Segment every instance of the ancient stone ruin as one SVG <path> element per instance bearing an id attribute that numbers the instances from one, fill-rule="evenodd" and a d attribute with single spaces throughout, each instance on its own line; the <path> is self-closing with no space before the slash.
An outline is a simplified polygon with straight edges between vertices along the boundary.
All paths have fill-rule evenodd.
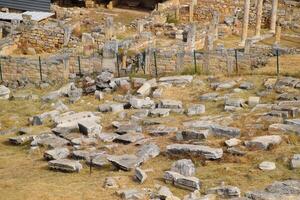
<path id="1" fill-rule="evenodd" d="M 235 1 L 173 0 L 160 1 L 152 0 L 114 0 L 110 1 L 86 0 L 81 1 L 57 0 L 51 2 L 50 12 L 38 12 L 27 8 L 23 10 L 0 6 L 0 190 L 2 199 L 69 199 L 186 200 L 208 200 L 223 199 L 246 200 L 283 200 L 300 199 L 300 2 L 296 0 L 239 0 Z"/>

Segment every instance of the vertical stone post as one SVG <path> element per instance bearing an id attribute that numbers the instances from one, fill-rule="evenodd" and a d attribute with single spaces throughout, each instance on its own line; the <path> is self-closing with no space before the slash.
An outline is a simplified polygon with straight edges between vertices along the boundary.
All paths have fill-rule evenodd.
<path id="1" fill-rule="evenodd" d="M 261 30 L 261 25 L 262 15 L 263 1 L 264 0 L 256 0 L 258 1 L 256 9 L 256 23 L 255 36 L 258 37 L 259 37 L 261 33 L 260 34 Z"/>
<path id="2" fill-rule="evenodd" d="M 184 48 L 182 42 L 183 41 L 178 41 L 178 48 L 177 48 L 178 50 L 176 54 L 176 72 L 180 72 L 182 69 L 184 65 L 184 59 L 185 53 Z"/>
<path id="3" fill-rule="evenodd" d="M 175 14 L 176 20 L 180 20 L 180 1 L 178 0 L 174 0 L 175 12 Z"/>
<path id="4" fill-rule="evenodd" d="M 194 8 L 193 1 L 189 6 L 189 21 L 192 22 L 193 22 L 194 14 Z"/>
<path id="5" fill-rule="evenodd" d="M 189 31 L 187 36 L 187 40 L 188 50 L 192 51 L 195 50 L 195 46 L 196 34 L 196 24 L 194 23 L 192 23 L 189 28 Z"/>
<path id="6" fill-rule="evenodd" d="M 106 39 L 110 40 L 112 38 L 113 34 L 114 25 L 113 21 L 113 17 L 107 17 L 105 23 L 105 35 Z"/>
<path id="7" fill-rule="evenodd" d="M 226 48 L 225 51 L 226 52 L 224 52 L 226 60 L 227 71 L 228 75 L 234 74 L 233 73 L 233 57 L 230 56 L 228 51 L 227 50 Z"/>
<path id="8" fill-rule="evenodd" d="M 218 38 L 218 29 L 219 19 L 220 17 L 218 12 L 216 11 L 214 11 L 213 15 L 213 19 L 212 23 L 213 25 L 213 29 L 215 40 L 219 39 Z"/>
<path id="9" fill-rule="evenodd" d="M 126 69 L 127 65 L 127 50 L 125 50 L 122 55 L 122 68 L 125 69 Z"/>
<path id="10" fill-rule="evenodd" d="M 275 32 L 277 17 L 278 1 L 279 0 L 273 0 L 272 3 L 271 19 L 270 24 L 270 32 L 275 33 Z"/>
<path id="11" fill-rule="evenodd" d="M 63 77 L 64 81 L 68 81 L 70 72 L 70 65 L 69 58 L 67 57 L 63 59 L 63 66 L 64 64 L 63 73 Z"/>
<path id="12" fill-rule="evenodd" d="M 178 4 L 175 9 L 175 14 L 176 20 L 180 20 L 180 7 Z"/>
<path id="13" fill-rule="evenodd" d="M 246 39 L 244 50 L 244 54 L 249 54 L 250 53 L 250 49 L 252 44 L 252 40 L 250 39 Z"/>
<path id="14" fill-rule="evenodd" d="M 142 20 L 138 20 L 137 25 L 137 30 L 138 34 L 141 34 L 144 30 L 144 21 Z"/>
<path id="15" fill-rule="evenodd" d="M 244 15 L 243 22 L 242 33 L 241 42 L 241 46 L 244 46 L 245 44 L 246 38 L 247 40 L 248 30 L 249 18 L 250 4 L 250 0 L 244 0 Z"/>
<path id="16" fill-rule="evenodd" d="M 213 49 L 213 38 L 208 32 L 206 35 L 204 46 L 204 48 L 205 52 L 204 50 L 203 65 L 203 69 L 206 74 L 210 73 L 209 72 L 210 58 L 210 54 Z"/>
<path id="17" fill-rule="evenodd" d="M 281 25 L 280 21 L 277 21 L 276 25 L 275 40 L 275 45 L 278 45 L 280 43 L 281 37 Z"/>

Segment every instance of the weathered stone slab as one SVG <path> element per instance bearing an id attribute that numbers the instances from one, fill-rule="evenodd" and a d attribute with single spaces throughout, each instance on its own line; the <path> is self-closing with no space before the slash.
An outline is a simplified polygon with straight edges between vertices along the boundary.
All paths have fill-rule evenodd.
<path id="1" fill-rule="evenodd" d="M 145 144 L 137 151 L 136 156 L 137 156 L 139 161 L 138 163 L 143 163 L 149 160 L 149 159 L 157 157 L 160 153 L 160 149 L 159 148 L 156 144 L 151 143 L 149 144 Z"/>
<path id="2" fill-rule="evenodd" d="M 248 148 L 254 148 L 266 150 L 267 149 L 272 145 L 276 145 L 280 144 L 282 140 L 280 136 L 278 135 L 269 135 L 265 136 L 261 136 L 253 138 L 251 141 L 246 141 L 245 144 Z"/>
<path id="3" fill-rule="evenodd" d="M 69 141 L 60 137 L 57 136 L 53 134 L 47 133 L 46 133 L 34 137 L 33 141 L 31 142 L 31 146 L 43 146 L 47 147 L 52 148 L 62 147 L 70 143 L 69 142 Z"/>
<path id="4" fill-rule="evenodd" d="M 195 121 L 191 121 L 183 122 L 183 126 L 190 128 L 195 128 L 206 129 L 210 129 L 212 125 L 216 124 L 215 123 L 211 121 L 203 120 L 193 120 Z"/>
<path id="5" fill-rule="evenodd" d="M 110 105 L 111 111 L 117 113 L 115 112 L 120 112 L 124 110 L 124 104 L 120 103 L 113 103 L 111 104 Z"/>
<path id="6" fill-rule="evenodd" d="M 96 157 L 96 156 L 105 154 L 105 151 L 103 151 L 92 149 L 88 149 L 86 150 L 76 150 L 72 152 L 72 157 L 77 160 L 87 160 L 87 161 L 91 159 L 92 158 Z"/>
<path id="7" fill-rule="evenodd" d="M 99 136 L 100 140 L 102 140 L 104 142 L 111 142 L 116 138 L 120 135 L 119 134 L 113 133 L 100 133 Z"/>
<path id="8" fill-rule="evenodd" d="M 205 105 L 201 104 L 193 104 L 195 105 L 190 105 L 192 106 L 188 107 L 187 112 L 186 112 L 188 116 L 200 115 L 201 114 L 205 113 Z"/>
<path id="9" fill-rule="evenodd" d="M 146 99 L 135 98 L 137 97 L 133 97 L 131 98 L 130 99 L 130 103 L 133 108 L 138 109 L 150 109 L 155 107 L 155 104 L 153 100 L 152 100 L 148 97 L 144 98 Z"/>
<path id="10" fill-rule="evenodd" d="M 214 85 L 213 86 L 214 89 L 217 90 L 224 90 L 234 88 L 232 87 L 236 86 L 237 83 L 235 81 L 231 80 L 229 81 L 221 82 Z"/>
<path id="11" fill-rule="evenodd" d="M 117 142 L 119 142 L 127 144 L 136 142 L 143 139 L 144 137 L 144 135 L 140 133 L 126 133 L 128 134 L 121 135 L 117 137 L 112 141 Z"/>
<path id="12" fill-rule="evenodd" d="M 207 159 L 213 159 L 213 160 L 221 158 L 223 155 L 223 150 L 220 148 L 214 148 L 207 146 L 200 145 L 184 144 L 172 144 L 165 147 L 167 148 L 167 152 L 173 154 L 189 154 L 187 153 L 194 154 L 199 156 L 203 156 Z"/>
<path id="13" fill-rule="evenodd" d="M 299 135 L 300 133 L 300 126 L 287 124 L 282 124 L 276 123 L 278 124 L 271 124 L 268 129 L 268 131 L 272 133 L 273 132 L 280 132 L 291 133 L 295 133 Z"/>
<path id="14" fill-rule="evenodd" d="M 15 145 L 20 145 L 24 144 L 33 140 L 34 136 L 30 135 L 19 135 L 21 136 L 11 137 L 9 138 L 9 142 Z"/>
<path id="15" fill-rule="evenodd" d="M 193 79 L 193 76 L 185 75 L 187 76 L 175 76 L 163 77 L 159 79 L 159 82 L 163 82 L 175 84 L 184 84 L 191 83 Z"/>
<path id="16" fill-rule="evenodd" d="M 39 115 L 33 116 L 32 121 L 32 125 L 42 125 L 46 119 L 49 119 L 54 120 L 58 117 L 59 117 L 60 112 L 56 110 L 51 111 L 47 112 L 46 112 Z"/>
<path id="17" fill-rule="evenodd" d="M 247 153 L 246 152 L 239 148 L 235 147 L 231 147 L 229 148 L 225 151 L 233 155 L 238 156 L 243 156 Z"/>
<path id="18" fill-rule="evenodd" d="M 180 174 L 176 172 L 170 171 L 166 171 L 164 175 L 165 182 L 172 183 L 176 186 L 193 191 L 201 189 L 200 188 L 200 186 L 201 184 L 198 178 L 194 177 L 187 177 Z"/>
<path id="19" fill-rule="evenodd" d="M 221 197 L 224 198 L 230 198 L 239 197 L 241 196 L 241 192 L 239 188 L 235 186 L 227 185 L 226 186 L 222 186 L 211 188 L 209 188 L 206 192 L 206 194 L 216 194 Z"/>
<path id="20" fill-rule="evenodd" d="M 300 167 L 300 154 L 294 154 L 291 160 L 291 168 L 294 169 L 299 169 Z"/>
<path id="21" fill-rule="evenodd" d="M 84 119 L 86 120 L 82 120 L 78 123 L 79 131 L 83 134 L 89 136 L 98 136 L 101 132 L 102 129 L 101 124 L 100 126 L 97 122 L 96 123 L 94 119 L 90 120 L 88 119 Z"/>
<path id="22" fill-rule="evenodd" d="M 121 196 L 122 199 L 127 200 L 141 200 L 145 199 L 145 193 L 142 191 L 135 189 L 122 189 L 124 190 L 120 190 L 116 192 Z"/>
<path id="23" fill-rule="evenodd" d="M 152 94 L 153 98 L 160 98 L 161 97 L 163 92 L 163 88 L 158 88 L 154 90 Z"/>
<path id="24" fill-rule="evenodd" d="M 147 179 L 147 175 L 145 171 L 138 167 L 135 169 L 135 179 L 139 181 L 141 184 L 145 182 L 144 181 Z"/>
<path id="25" fill-rule="evenodd" d="M 285 124 L 296 125 L 296 126 L 300 126 L 300 119 L 287 119 L 286 121 L 285 119 Z"/>
<path id="26" fill-rule="evenodd" d="M 266 171 L 275 170 L 276 168 L 276 166 L 274 162 L 264 161 L 261 163 L 260 163 L 258 167 L 259 167 L 259 169 Z"/>
<path id="27" fill-rule="evenodd" d="M 244 81 L 246 82 L 242 82 L 239 87 L 239 88 L 247 90 L 250 90 L 254 88 L 254 84 L 252 82 Z"/>
<path id="28" fill-rule="evenodd" d="M 52 169 L 67 172 L 78 172 L 82 169 L 82 165 L 77 161 L 65 159 L 61 159 L 57 160 L 53 160 L 48 162 L 48 165 L 50 169 Z"/>
<path id="29" fill-rule="evenodd" d="M 172 171 L 176 172 L 184 176 L 194 176 L 195 174 L 195 166 L 193 162 L 191 161 L 193 160 L 187 159 L 181 159 L 183 160 L 178 160 L 172 164 L 171 168 L 171 172 Z"/>
<path id="30" fill-rule="evenodd" d="M 174 100 L 164 99 L 166 100 L 161 100 L 159 104 L 158 105 L 159 108 L 172 109 L 181 109 L 182 107 L 182 102 L 180 101 Z"/>
<path id="31" fill-rule="evenodd" d="M 180 141 L 181 140 L 201 140 L 205 139 L 210 135 L 210 131 L 207 129 L 203 130 L 191 129 L 187 129 L 182 131 L 181 131 L 176 134 L 176 139 Z"/>
<path id="32" fill-rule="evenodd" d="M 112 164 L 118 168 L 123 169 L 121 170 L 129 171 L 138 166 L 138 157 L 134 155 L 128 154 L 123 154 L 125 155 L 121 155 L 115 156 L 117 155 L 108 156 L 107 158 Z"/>
<path id="33" fill-rule="evenodd" d="M 252 96 L 248 98 L 248 104 L 250 107 L 254 107 L 260 103 L 260 97 L 256 97 Z"/>
<path id="34" fill-rule="evenodd" d="M 204 100 L 208 101 L 211 100 L 215 100 L 219 95 L 219 93 L 213 92 L 211 93 L 207 93 L 200 96 L 200 100 Z"/>
<path id="35" fill-rule="evenodd" d="M 210 130 L 211 128 L 211 132 L 215 135 L 219 136 L 223 136 L 231 138 L 235 137 L 239 137 L 241 133 L 240 134 L 240 129 L 232 127 L 220 126 L 222 125 L 214 124 L 216 125 L 211 125 Z"/>
<path id="36" fill-rule="evenodd" d="M 55 124 L 56 122 L 57 127 L 64 127 L 75 128 L 79 128 L 78 125 L 78 123 L 84 120 L 88 120 L 97 122 L 98 124 L 99 120 L 100 119 L 91 112 L 80 112 L 78 113 L 71 113 L 67 115 L 62 115 L 62 116 L 55 119 Z"/>
<path id="37" fill-rule="evenodd" d="M 150 83 L 146 82 L 137 90 L 137 94 L 143 96 L 147 96 L 149 95 L 151 91 L 151 87 Z"/>
<path id="38" fill-rule="evenodd" d="M 153 117 L 165 117 L 169 116 L 170 110 L 171 109 L 160 108 L 156 108 L 158 109 L 151 109 L 149 112 L 150 116 Z"/>
<path id="39" fill-rule="evenodd" d="M 81 137 L 77 137 L 70 140 L 73 145 L 97 145 L 98 143 L 98 142 L 97 138 L 93 137 L 89 137 L 79 136 Z"/>
<path id="40" fill-rule="evenodd" d="M 226 98 L 225 101 L 225 105 L 228 106 L 239 107 L 243 107 L 244 103 L 245 105 L 245 100 L 241 98 Z"/>
<path id="41" fill-rule="evenodd" d="M 140 125 L 136 124 L 132 124 L 128 123 L 129 124 L 123 124 L 119 125 L 116 131 L 115 132 L 119 134 L 123 134 L 135 132 L 140 133 L 142 132 L 142 127 Z"/>
<path id="42" fill-rule="evenodd" d="M 283 194 L 287 195 L 292 194 L 300 195 L 300 180 L 286 180 L 284 181 L 276 181 L 270 185 L 266 187 L 266 191 L 273 193 Z"/>
<path id="43" fill-rule="evenodd" d="M 104 154 L 100 154 L 95 156 L 91 159 L 88 159 L 87 162 L 88 165 L 93 165 L 91 166 L 101 168 L 108 165 L 109 165 L 109 163 L 107 159 L 107 156 L 109 155 Z"/>
<path id="44" fill-rule="evenodd" d="M 231 139 L 227 140 L 226 139 L 225 144 L 229 147 L 231 147 L 239 145 L 241 142 L 241 140 L 234 138 Z"/>
<path id="45" fill-rule="evenodd" d="M 300 100 L 295 100 L 297 101 L 281 101 L 277 104 L 280 106 L 294 106 L 299 107 L 300 105 Z"/>
<path id="46" fill-rule="evenodd" d="M 4 85 L 0 85 L 0 100 L 5 100 L 9 99 L 10 92 L 9 88 L 5 87 Z"/>
<path id="47" fill-rule="evenodd" d="M 176 132 L 179 129 L 176 127 L 168 127 L 164 125 L 159 125 L 155 126 L 152 126 L 148 128 L 147 127 L 147 131 L 150 132 L 148 133 L 154 136 L 164 136 L 169 134 L 172 133 Z"/>
<path id="48" fill-rule="evenodd" d="M 70 153 L 68 149 L 69 148 L 54 148 L 56 149 L 49 150 L 44 153 L 44 158 L 48 160 L 55 160 L 64 159 L 68 157 Z"/>

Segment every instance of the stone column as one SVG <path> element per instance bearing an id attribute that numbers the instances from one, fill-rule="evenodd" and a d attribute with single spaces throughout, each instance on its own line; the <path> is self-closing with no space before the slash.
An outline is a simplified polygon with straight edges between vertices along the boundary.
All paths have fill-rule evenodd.
<path id="1" fill-rule="evenodd" d="M 106 39 L 110 39 L 109 40 L 112 38 L 113 34 L 114 25 L 113 21 L 113 17 L 107 17 L 105 23 L 105 35 Z"/>
<path id="2" fill-rule="evenodd" d="M 281 23 L 278 21 L 276 25 L 275 40 L 275 45 L 278 45 L 280 43 L 281 37 Z"/>
<path id="3" fill-rule="evenodd" d="M 213 16 L 212 25 L 213 23 L 213 30 L 215 38 L 216 41 L 218 38 L 218 29 L 219 19 L 220 17 L 218 12 L 216 11 L 214 11 Z"/>
<path id="4" fill-rule="evenodd" d="M 247 40 L 248 30 L 249 18 L 250 4 L 250 0 L 245 0 L 244 3 L 244 14 L 242 32 L 241 42 L 241 46 L 244 46 L 245 44 L 246 38 Z"/>
<path id="5" fill-rule="evenodd" d="M 176 20 L 180 20 L 180 7 L 178 4 L 175 9 L 175 14 Z"/>
<path id="6" fill-rule="evenodd" d="M 192 2 L 189 7 L 189 21 L 192 22 L 193 22 L 194 14 L 194 6 Z"/>
<path id="7" fill-rule="evenodd" d="M 261 30 L 261 24 L 262 12 L 263 4 L 263 0 L 258 0 L 257 4 L 256 13 L 256 25 L 255 36 L 258 37 L 259 37 L 261 33 L 260 34 Z"/>
<path id="8" fill-rule="evenodd" d="M 187 42 L 188 48 L 191 52 L 192 51 L 195 49 L 196 31 L 196 24 L 194 23 L 192 23 L 189 28 L 189 31 L 187 37 Z"/>
<path id="9" fill-rule="evenodd" d="M 138 34 L 141 34 L 144 30 L 144 21 L 142 20 L 138 20 L 137 25 L 137 30 Z"/>
<path id="10" fill-rule="evenodd" d="M 123 52 L 122 57 L 122 68 L 125 69 L 126 69 L 127 65 L 127 50 Z"/>
<path id="11" fill-rule="evenodd" d="M 273 0 L 272 3 L 271 19 L 270 26 L 270 32 L 275 33 L 276 24 L 277 18 L 277 12 L 278 4 L 278 0 Z"/>
<path id="12" fill-rule="evenodd" d="M 67 57 L 63 59 L 63 66 L 64 64 L 63 75 L 64 81 L 68 81 L 70 73 L 70 66 L 69 57 L 68 59 Z"/>
<path id="13" fill-rule="evenodd" d="M 250 39 L 246 39 L 244 50 L 244 54 L 249 54 L 250 52 L 251 47 L 252 43 L 252 40 Z"/>

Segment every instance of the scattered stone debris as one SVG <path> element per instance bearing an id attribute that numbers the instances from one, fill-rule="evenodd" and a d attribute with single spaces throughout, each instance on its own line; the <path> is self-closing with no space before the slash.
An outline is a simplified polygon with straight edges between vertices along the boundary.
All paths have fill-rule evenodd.
<path id="1" fill-rule="evenodd" d="M 266 136 L 261 136 L 253 138 L 251 141 L 247 141 L 245 142 L 246 146 L 250 148 L 254 148 L 266 150 L 272 145 L 276 145 L 280 144 L 282 140 L 280 136 L 278 135 L 270 135 Z"/>
<path id="2" fill-rule="evenodd" d="M 210 159 L 215 160 L 221 158 L 223 155 L 223 150 L 220 148 L 214 148 L 207 146 L 200 145 L 182 144 L 171 144 L 166 147 L 168 153 L 175 154 L 194 154 L 200 156 L 204 156 L 206 159 Z"/>
<path id="3" fill-rule="evenodd" d="M 220 1 L 214 2 L 193 0 L 189 1 L 168 0 L 160 1 L 133 0 L 113 1 L 80 0 L 76 8 L 73 1 L 58 1 L 49 7 L 54 16 L 43 21 L 34 20 L 35 16 L 17 13 L 12 8 L 2 8 L 2 15 L 19 15 L 21 20 L 6 20 L 1 22 L 0 33 L 1 60 L 0 67 L 0 135 L 15 147 L 3 146 L 3 162 L 13 159 L 14 153 L 8 153 L 9 148 L 24 149 L 34 161 L 44 156 L 50 170 L 66 172 L 80 172 L 84 166 L 89 166 L 90 176 L 100 175 L 105 180 L 101 189 L 106 199 L 151 200 L 208 200 L 219 199 L 254 200 L 300 199 L 300 183 L 298 173 L 300 158 L 296 147 L 300 131 L 300 79 L 283 74 L 293 74 L 293 67 L 281 66 L 277 78 L 269 73 L 274 57 L 283 55 L 282 64 L 287 60 L 293 65 L 300 51 L 295 41 L 299 38 L 295 30 L 300 28 L 298 1 L 259 1 L 255 2 L 245 1 L 242 8 L 240 2 Z M 252 189 L 258 175 L 262 179 L 276 181 L 262 190 L 244 191 L 239 190 L 248 186 L 244 178 L 249 178 Z M 233 35 L 242 35 L 238 49 L 236 41 L 227 40 Z M 161 179 L 173 186 L 169 188 L 164 185 L 150 185 Z M 279 154 L 275 157 L 258 150 L 274 150 Z M 142 185 L 133 188 L 128 175 Z M 255 27 L 255 36 L 250 38 L 247 30 Z M 241 185 L 226 185 L 223 181 L 228 179 Z M 290 171 L 288 176 L 281 175 L 285 167 Z M 179 187 L 193 192 L 177 192 Z M 270 27 L 269 31 L 261 31 L 261 27 Z M 30 189 L 30 182 L 22 184 Z M 115 191 L 119 197 L 109 196 Z M 75 176 L 85 175 L 88 170 Z M 262 163 L 257 163 L 257 158 L 261 158 Z M 295 179 L 283 180 L 287 176 Z M 239 173 L 232 175 L 236 168 Z M 164 168 L 167 162 L 170 169 Z M 278 160 L 281 165 L 276 169 Z M 206 178 L 200 181 L 198 176 Z M 28 118 L 28 124 L 23 120 Z"/>
<path id="4" fill-rule="evenodd" d="M 58 160 L 52 160 L 48 162 L 48 165 L 50 169 L 59 170 L 59 171 L 68 172 L 78 172 L 82 169 L 82 165 L 77 161 L 66 159 L 60 159 Z"/>
<path id="5" fill-rule="evenodd" d="M 239 188 L 234 186 L 226 185 L 227 186 L 222 186 L 211 188 L 210 188 L 205 192 L 208 194 L 216 194 L 221 197 L 224 198 L 229 198 L 240 197 L 241 195 L 240 189 Z"/>
<path id="6" fill-rule="evenodd" d="M 145 171 L 138 167 L 135 169 L 135 176 L 136 180 L 138 180 L 141 184 L 145 182 L 144 181 L 147 179 L 147 175 Z"/>
<path id="7" fill-rule="evenodd" d="M 275 170 L 276 168 L 276 166 L 274 162 L 265 161 L 261 163 L 260 162 L 259 167 L 260 169 L 266 171 Z"/>

